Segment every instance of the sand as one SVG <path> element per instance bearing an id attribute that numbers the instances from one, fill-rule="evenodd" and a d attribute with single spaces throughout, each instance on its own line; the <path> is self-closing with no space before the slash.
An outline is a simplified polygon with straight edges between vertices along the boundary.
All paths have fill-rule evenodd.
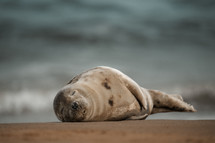
<path id="1" fill-rule="evenodd" d="M 85 122 L 63 123 L 59 122 L 53 123 L 26 123 L 4 124 L 0 124 L 0 143 L 19 143 L 24 142 L 39 143 L 48 142 L 53 143 L 57 142 L 66 143 L 66 142 L 73 143 L 112 143 L 121 142 L 125 143 L 129 142 L 136 143 L 140 142 L 151 143 L 161 142 L 168 143 L 184 143 L 182 142 L 191 143 L 204 143 L 202 142 L 211 143 L 215 143 L 215 120 L 140 120 L 136 121 L 126 121 L 104 122 Z"/>

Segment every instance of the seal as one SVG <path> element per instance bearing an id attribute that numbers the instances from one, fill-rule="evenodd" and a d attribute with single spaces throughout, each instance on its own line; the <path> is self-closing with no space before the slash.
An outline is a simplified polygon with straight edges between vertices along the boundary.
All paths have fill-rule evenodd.
<path id="1" fill-rule="evenodd" d="M 133 120 L 138 120 L 145 119 L 148 115 L 156 113 L 177 111 L 186 112 L 195 112 L 194 107 L 184 102 L 180 95 L 172 95 L 156 90 L 152 90 L 144 88 L 140 86 L 133 80 L 129 77 L 118 70 L 110 67 L 101 66 L 89 70 L 78 75 L 73 78 L 68 84 L 59 91 L 55 97 L 53 104 L 54 110 L 56 115 L 59 120 L 64 122 L 81 121 L 109 121 L 130 119 Z"/>

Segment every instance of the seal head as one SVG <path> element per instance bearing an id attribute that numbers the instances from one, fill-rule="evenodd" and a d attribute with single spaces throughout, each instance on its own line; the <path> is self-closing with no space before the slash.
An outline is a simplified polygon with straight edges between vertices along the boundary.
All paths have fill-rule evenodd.
<path id="1" fill-rule="evenodd" d="M 55 113 L 58 119 L 64 122 L 79 121 L 81 121 L 85 119 L 87 111 L 88 105 L 87 99 L 83 96 L 79 90 L 72 90 L 68 87 L 59 91 L 56 96 L 53 104 Z"/>

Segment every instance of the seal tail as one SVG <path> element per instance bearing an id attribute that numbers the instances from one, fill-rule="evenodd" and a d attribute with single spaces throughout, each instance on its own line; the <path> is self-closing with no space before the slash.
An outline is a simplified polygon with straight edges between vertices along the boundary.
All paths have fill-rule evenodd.
<path id="1" fill-rule="evenodd" d="M 163 92 L 156 90 L 148 90 L 149 94 L 150 94 L 153 101 L 153 109 L 151 113 L 151 114 L 165 112 L 176 112 L 174 111 L 183 112 L 196 112 L 196 111 L 192 105 L 190 105 L 183 101 L 183 99 L 180 95 L 174 94 L 173 95 L 167 94 Z"/>

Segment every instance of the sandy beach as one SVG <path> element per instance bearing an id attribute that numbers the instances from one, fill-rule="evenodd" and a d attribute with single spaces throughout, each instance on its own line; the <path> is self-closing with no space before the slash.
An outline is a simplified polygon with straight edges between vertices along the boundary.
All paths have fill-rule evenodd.
<path id="1" fill-rule="evenodd" d="M 157 142 L 174 143 L 174 142 L 201 143 L 205 142 L 210 143 L 215 143 L 215 120 L 150 120 L 144 120 L 142 121 L 129 121 L 107 122 L 85 122 L 63 123 L 59 122 L 53 123 L 22 123 L 4 124 L 0 124 L 0 142 L 9 143 L 9 142 L 13 143 L 28 142 L 53 142 L 51 143 L 60 142 L 74 142 L 82 143 L 89 142 L 87 143 L 98 142 L 106 143 L 125 142 L 123 143 L 132 142 L 144 142 L 153 143 Z"/>

